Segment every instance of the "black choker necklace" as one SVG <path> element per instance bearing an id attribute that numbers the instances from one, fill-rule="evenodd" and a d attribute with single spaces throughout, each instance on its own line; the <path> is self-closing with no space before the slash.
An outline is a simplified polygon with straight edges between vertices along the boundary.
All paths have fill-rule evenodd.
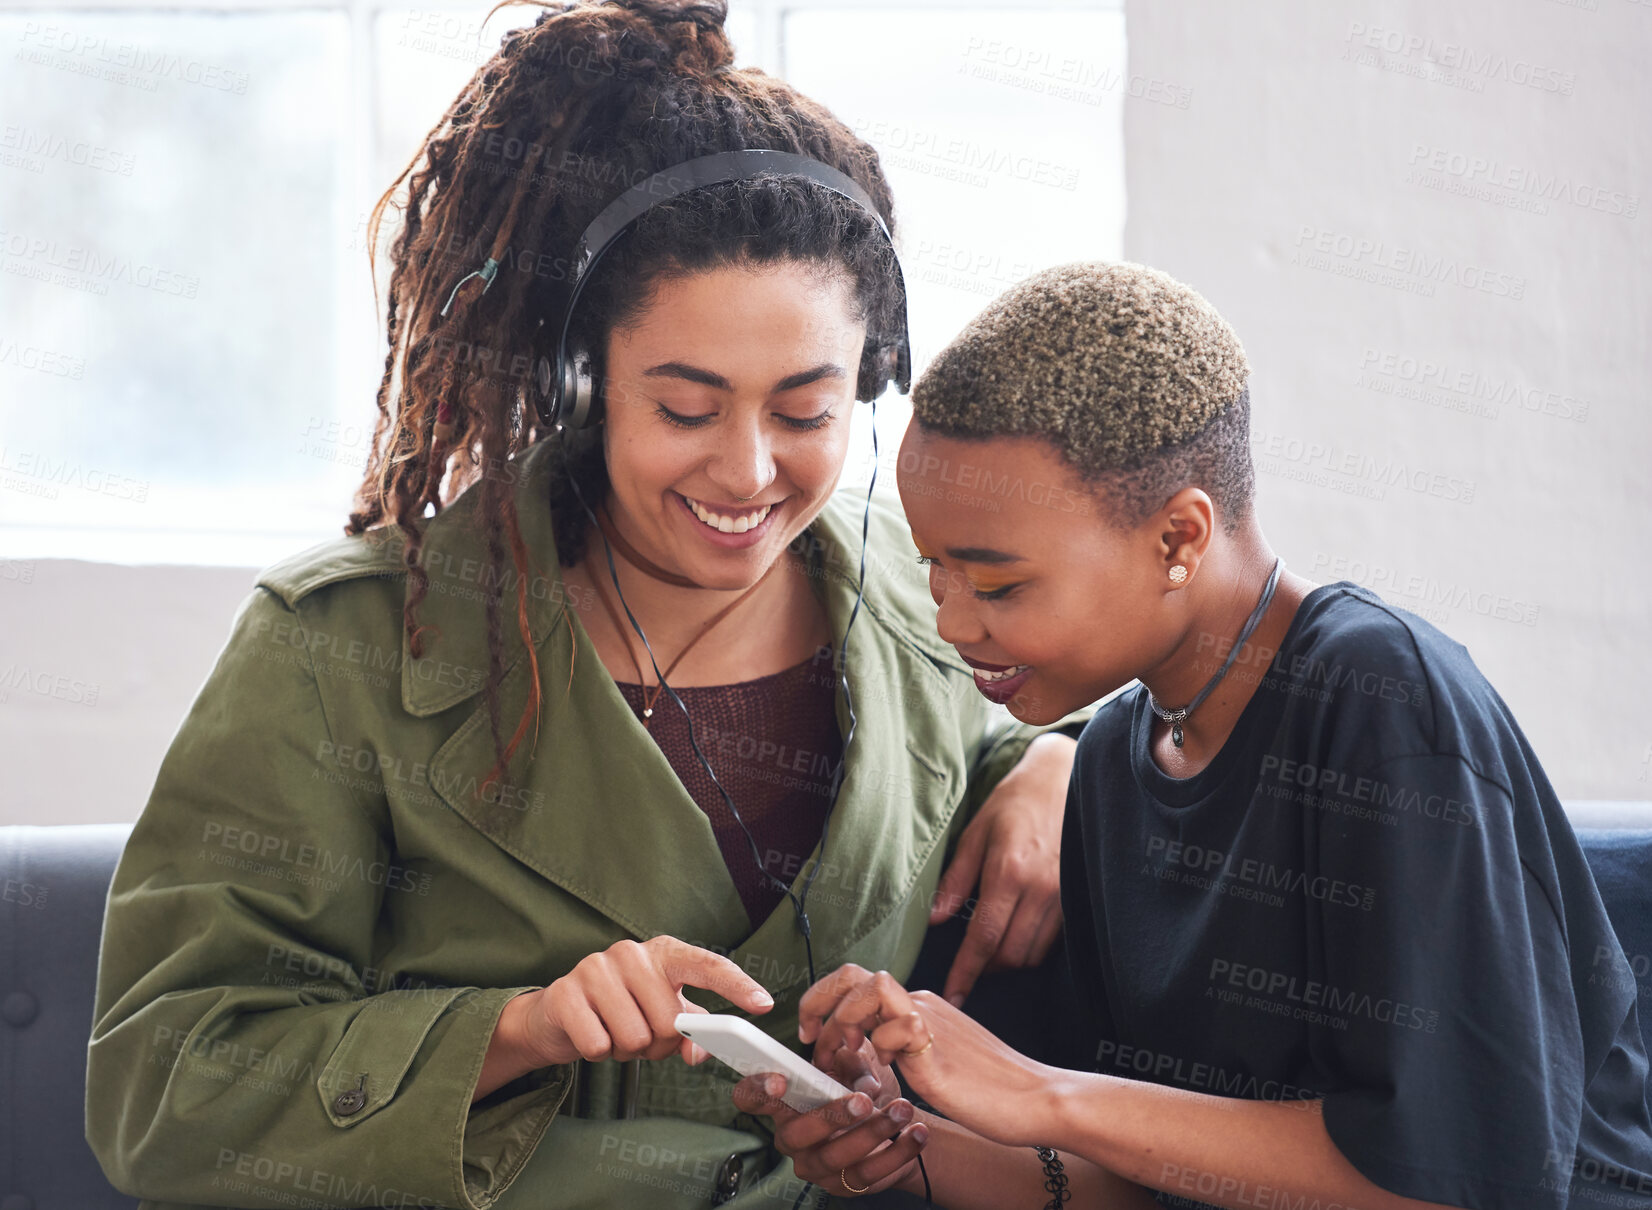
<path id="1" fill-rule="evenodd" d="M 1150 706 L 1157 717 L 1171 724 L 1171 738 L 1175 747 L 1182 748 L 1184 740 L 1183 723 L 1189 715 L 1208 695 L 1229 669 L 1261 619 L 1271 601 L 1283 566 L 1282 559 L 1277 559 L 1258 602 L 1246 621 L 1222 666 L 1187 705 L 1178 709 L 1166 710 L 1157 703 L 1149 689 Z"/>

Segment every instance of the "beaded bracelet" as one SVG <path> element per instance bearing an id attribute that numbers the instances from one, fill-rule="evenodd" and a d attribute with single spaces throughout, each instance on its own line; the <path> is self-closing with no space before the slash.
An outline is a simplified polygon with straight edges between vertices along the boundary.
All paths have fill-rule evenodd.
<path id="1" fill-rule="evenodd" d="M 1060 1210 L 1061 1206 L 1071 1197 L 1063 1164 L 1055 1150 L 1047 1147 L 1040 1146 L 1033 1148 L 1044 1164 L 1045 1183 L 1044 1188 L 1053 1195 L 1044 1210 Z"/>

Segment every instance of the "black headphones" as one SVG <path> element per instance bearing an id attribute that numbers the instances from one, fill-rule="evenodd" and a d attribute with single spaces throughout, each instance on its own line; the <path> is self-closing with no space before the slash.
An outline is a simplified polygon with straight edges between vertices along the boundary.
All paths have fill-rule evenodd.
<path id="1" fill-rule="evenodd" d="M 873 217 L 887 240 L 891 237 L 887 226 L 865 189 L 841 171 L 810 157 L 775 150 L 747 149 L 696 157 L 655 173 L 614 198 L 585 228 L 576 246 L 572 264 L 572 286 L 553 360 L 543 356 L 537 358 L 535 405 L 543 427 L 584 428 L 600 420 L 599 390 L 589 349 L 568 347 L 569 329 L 582 289 L 609 248 L 652 206 L 698 188 L 770 173 L 805 176 L 856 202 Z M 910 387 L 910 347 L 906 317 L 904 280 L 897 257 L 894 270 L 902 291 L 902 307 L 891 377 L 903 395 Z"/>

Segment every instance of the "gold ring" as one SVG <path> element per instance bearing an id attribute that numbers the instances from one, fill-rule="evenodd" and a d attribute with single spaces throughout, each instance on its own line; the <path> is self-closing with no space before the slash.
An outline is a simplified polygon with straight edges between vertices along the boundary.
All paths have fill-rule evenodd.
<path id="1" fill-rule="evenodd" d="M 927 1043 L 922 1047 L 914 1051 L 908 1051 L 904 1050 L 900 1053 L 908 1057 L 915 1057 L 924 1053 L 934 1045 L 934 1038 L 932 1033 Z"/>
<path id="2" fill-rule="evenodd" d="M 840 1169 L 840 1181 L 849 1192 L 857 1195 L 866 1193 L 870 1189 L 870 1185 L 861 1188 L 857 1188 L 853 1186 L 847 1181 L 846 1169 Z"/>

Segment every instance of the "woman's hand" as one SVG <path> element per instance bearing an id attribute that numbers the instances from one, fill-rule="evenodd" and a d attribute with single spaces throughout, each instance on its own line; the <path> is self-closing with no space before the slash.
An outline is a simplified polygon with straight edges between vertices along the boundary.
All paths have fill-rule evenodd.
<path id="1" fill-rule="evenodd" d="M 858 1047 L 852 1049 L 845 1045 L 830 1049 L 817 1045 L 812 1059 L 813 1065 L 830 1074 L 846 1087 L 866 1093 L 877 1107 L 883 1108 L 903 1094 L 894 1067 L 880 1060 L 873 1045 L 863 1038 Z"/>
<path id="2" fill-rule="evenodd" d="M 944 1116 L 984 1137 L 1008 1145 L 1037 1145 L 1045 1139 L 1049 1091 L 1058 1072 L 1013 1050 L 963 1012 L 930 991 L 907 992 L 887 971 L 872 972 L 848 963 L 809 988 L 799 1003 L 799 1038 L 829 1052 L 842 1048 L 857 1051 L 863 1039 L 870 1042 L 880 1062 L 896 1062 L 908 1085 Z"/>
<path id="3" fill-rule="evenodd" d="M 733 1101 L 743 1112 L 773 1117 L 775 1147 L 793 1160 L 796 1175 L 837 1196 L 857 1196 L 904 1184 L 916 1171 L 915 1159 L 928 1142 L 929 1128 L 916 1120 L 916 1108 L 902 1096 L 892 1068 L 878 1060 L 873 1046 L 864 1042 L 855 1047 L 816 1048 L 814 1064 L 854 1091 L 851 1095 L 802 1114 L 781 1102 L 787 1079 L 778 1073 L 758 1074 L 745 1078 L 733 1088 Z"/>
<path id="4" fill-rule="evenodd" d="M 543 1067 L 580 1059 L 625 1061 L 633 1058 L 660 1059 L 677 1052 L 691 1065 L 704 1061 L 708 1053 L 678 1033 L 673 1021 L 680 1012 L 705 1013 L 680 993 L 688 984 L 714 992 L 754 1014 L 766 1013 L 773 1005 L 772 997 L 730 959 L 663 934 L 642 942 L 625 940 L 584 958 L 566 975 L 541 990 L 519 996 L 506 1006 L 518 1014 L 514 1026 L 524 1047 Z"/>
<path id="5" fill-rule="evenodd" d="M 939 881 L 930 915 L 931 926 L 971 905 L 966 933 L 944 985 L 945 999 L 960 1006 L 982 971 L 1040 965 L 1061 929 L 1059 851 L 1066 796 L 1077 742 L 1062 734 L 1042 734 L 1031 742 L 1016 765 L 997 784 L 963 832 L 952 860 Z M 979 880 L 978 898 L 967 898 Z"/>

